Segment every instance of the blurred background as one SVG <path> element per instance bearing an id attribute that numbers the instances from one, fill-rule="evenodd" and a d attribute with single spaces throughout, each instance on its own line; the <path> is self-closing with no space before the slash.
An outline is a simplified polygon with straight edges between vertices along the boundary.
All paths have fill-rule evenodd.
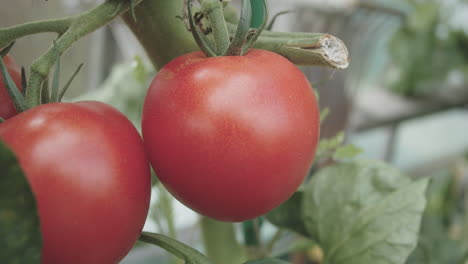
<path id="1" fill-rule="evenodd" d="M 362 149 L 359 158 L 382 159 L 401 169 L 413 177 L 433 177 L 428 195 L 429 202 L 423 222 L 419 246 L 407 263 L 468 263 L 468 194 L 468 58 L 468 0 L 269 0 L 271 15 L 283 11 L 292 11 L 279 17 L 274 27 L 276 31 L 327 32 L 345 41 L 351 54 L 351 65 L 346 71 L 312 67 L 303 67 L 313 86 L 319 91 L 321 110 L 329 109 L 329 114 L 323 124 L 322 138 L 334 138 L 342 131 L 346 132 L 345 140 Z M 80 63 L 85 62 L 82 72 L 76 78 L 67 99 L 98 97 L 115 105 L 130 116 L 138 125 L 140 101 L 149 81 L 155 74 L 138 43 L 122 21 L 117 20 L 76 43 L 62 58 L 62 71 L 65 77 L 71 75 Z M 203 251 L 198 227 L 198 216 L 177 202 L 160 186 L 155 185 L 151 212 L 145 230 L 170 234 Z M 41 19 L 57 18 L 82 12 L 103 1 L 82 0 L 40 1 L 34 0 L 17 0 L 4 2 L 0 11 L 0 27 Z M 18 64 L 27 67 L 52 44 L 54 34 L 42 34 L 19 39 L 11 52 Z M 276 250 L 279 255 L 287 248 L 297 245 L 292 256 L 294 263 L 321 263 L 321 250 L 310 241 L 304 241 L 287 232 L 282 234 Z M 171 263 L 165 252 L 157 248 L 138 245 L 122 263 Z M 269 240 L 275 233 L 275 228 L 264 222 L 260 239 Z M 131 72 L 138 66 L 146 78 L 140 82 Z M 241 223 L 236 228 L 236 235 L 240 241 L 244 240 Z M 241 1 L 233 0 L 232 5 L 239 6 Z"/>

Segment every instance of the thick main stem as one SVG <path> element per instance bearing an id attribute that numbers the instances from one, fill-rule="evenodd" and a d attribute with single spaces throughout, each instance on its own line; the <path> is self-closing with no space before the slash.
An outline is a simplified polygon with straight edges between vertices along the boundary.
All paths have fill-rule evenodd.
<path id="1" fill-rule="evenodd" d="M 141 43 L 156 69 L 160 69 L 171 60 L 183 54 L 195 51 L 199 49 L 192 36 L 185 26 L 184 22 L 182 21 L 184 4 L 182 0 L 145 0 L 134 9 L 138 20 L 134 21 L 132 15 L 128 12 L 122 15 L 122 17 L 127 25 L 132 31 Z"/>
<path id="2" fill-rule="evenodd" d="M 246 259 L 246 253 L 242 246 L 237 241 L 235 237 L 235 231 L 233 223 L 220 222 L 206 217 L 202 217 L 201 222 L 202 236 L 206 254 L 214 263 L 231 264 L 236 264 L 243 263 Z"/>

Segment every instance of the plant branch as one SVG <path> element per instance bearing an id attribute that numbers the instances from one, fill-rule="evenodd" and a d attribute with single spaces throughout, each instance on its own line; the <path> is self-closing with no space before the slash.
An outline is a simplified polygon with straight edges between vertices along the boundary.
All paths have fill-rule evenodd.
<path id="1" fill-rule="evenodd" d="M 7 28 L 0 29 L 0 46 L 4 46 L 18 38 L 32 34 L 47 32 L 54 32 L 59 34 L 56 43 L 59 57 L 75 42 L 84 36 L 107 24 L 116 17 L 127 11 L 131 5 L 130 1 L 122 0 L 108 0 L 97 7 L 80 15 L 61 19 L 32 22 Z M 31 107 L 41 104 L 41 89 L 49 74 L 51 67 L 55 64 L 57 54 L 52 44 L 48 51 L 35 61 L 30 68 L 30 76 L 26 98 L 28 105 Z M 139 3 L 143 0 L 136 0 L 135 4 Z"/>
<path id="2" fill-rule="evenodd" d="M 37 21 L 31 22 L 0 29 L 0 47 L 3 47 L 7 45 L 17 39 L 25 36 L 40 33 L 45 33 L 50 32 L 59 34 L 59 36 L 68 30 L 71 24 L 73 17 L 68 18 L 60 19 Z"/>
<path id="3" fill-rule="evenodd" d="M 306 33 L 287 33 L 283 37 L 281 32 L 279 35 L 261 36 L 254 45 L 255 48 L 269 50 L 279 54 L 287 58 L 295 64 L 300 65 L 312 65 L 342 69 L 348 68 L 349 63 L 349 54 L 345 45 L 341 40 L 331 35 L 319 33 L 309 33 L 305 36 Z"/>
<path id="4" fill-rule="evenodd" d="M 235 230 L 233 223 L 220 222 L 203 216 L 202 215 L 200 224 L 205 251 L 207 255 L 214 263 L 233 264 L 243 263 L 246 259 L 246 253 L 243 247 L 236 241 Z"/>
<path id="5" fill-rule="evenodd" d="M 263 49 L 271 51 L 281 55 L 287 58 L 295 64 L 299 65 L 316 66 L 344 69 L 349 66 L 349 53 L 343 41 L 331 35 L 322 33 L 288 32 L 275 32 L 264 30 L 254 45 L 254 48 Z M 232 24 L 228 23 L 228 28 L 232 37 L 236 30 L 236 26 Z"/>

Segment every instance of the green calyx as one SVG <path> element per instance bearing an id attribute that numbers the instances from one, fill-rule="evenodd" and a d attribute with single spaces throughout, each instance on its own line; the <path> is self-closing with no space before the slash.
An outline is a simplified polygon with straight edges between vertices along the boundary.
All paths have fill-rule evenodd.
<path id="1" fill-rule="evenodd" d="M 243 5 L 238 25 L 234 36 L 231 38 L 225 21 L 223 9 L 223 2 L 218 0 L 197 0 L 201 5 L 201 14 L 206 17 L 210 25 L 210 30 L 202 30 L 201 19 L 196 19 L 193 17 L 200 17 L 200 13 L 194 14 L 192 5 L 194 0 L 186 0 L 186 14 L 190 30 L 195 40 L 200 48 L 208 57 L 223 56 L 240 56 L 245 55 L 255 42 L 266 25 L 268 18 L 268 14 L 266 0 L 243 0 Z M 212 34 L 212 40 L 206 35 Z"/>

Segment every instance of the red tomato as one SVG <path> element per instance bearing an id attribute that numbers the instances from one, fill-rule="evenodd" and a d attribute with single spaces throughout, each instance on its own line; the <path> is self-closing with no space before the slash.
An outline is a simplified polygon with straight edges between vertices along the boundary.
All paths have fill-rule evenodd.
<path id="1" fill-rule="evenodd" d="M 81 102 L 77 103 L 54 103 L 38 106 L 13 117 L 0 125 L 0 137 L 16 154 L 36 197 L 43 239 L 42 264 L 105 264 L 116 263 L 124 257 L 133 246 L 140 234 L 148 212 L 151 185 L 149 166 L 142 141 L 137 131 L 125 116 L 110 106 L 97 102 Z"/>
<path id="2" fill-rule="evenodd" d="M 145 146 L 151 163 L 161 181 L 174 196 L 187 206 L 203 215 L 223 221 L 244 221 L 267 213 L 289 198 L 303 181 L 312 164 L 319 135 L 319 113 L 314 93 L 307 79 L 298 68 L 286 59 L 274 53 L 261 50 L 252 50 L 245 56 L 217 57 L 207 58 L 201 53 L 191 53 L 177 58 L 165 66 L 154 79 L 146 97 L 143 112 L 142 129 Z"/>
<path id="3" fill-rule="evenodd" d="M 17 113 L 12 101 L 6 89 L 6 86 L 3 80 L 3 76 L 4 75 L 0 74 L 0 117 L 4 119 L 8 119 Z M 6 55 L 3 59 L 3 61 L 6 66 L 8 71 L 16 85 L 22 91 L 21 84 L 21 73 L 19 68 L 12 59 L 10 55 Z"/>

